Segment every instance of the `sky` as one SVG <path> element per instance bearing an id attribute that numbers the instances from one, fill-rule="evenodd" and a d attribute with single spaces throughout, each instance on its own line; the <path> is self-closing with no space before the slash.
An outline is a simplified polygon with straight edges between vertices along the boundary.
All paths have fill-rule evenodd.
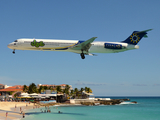
<path id="1" fill-rule="evenodd" d="M 32 83 L 39 84 L 53 84 L 57 85 L 62 84 L 67 84 L 72 85 L 73 88 L 89 87 L 92 89 L 94 96 L 160 96 L 160 36 L 159 38 L 160 30 L 160 1 L 156 0 L 111 0 L 52 0 L 1 0 L 0 3 L 0 61 L 0 84 L 6 84 L 10 86 L 15 85 L 28 85 Z M 116 42 L 125 40 L 134 31 L 139 31 L 145 30 L 149 29 L 154 29 L 148 32 L 148 38 L 143 38 L 139 43 L 140 48 L 136 50 L 132 50 L 119 53 L 96 54 L 99 56 L 87 56 L 83 61 L 79 54 L 67 52 L 39 51 L 28 51 L 16 50 L 16 54 L 12 54 L 12 50 L 7 47 L 7 45 L 17 39 L 22 38 L 53 39 L 80 40 L 87 40 L 93 37 L 99 37 L 94 41 L 107 41 Z"/>

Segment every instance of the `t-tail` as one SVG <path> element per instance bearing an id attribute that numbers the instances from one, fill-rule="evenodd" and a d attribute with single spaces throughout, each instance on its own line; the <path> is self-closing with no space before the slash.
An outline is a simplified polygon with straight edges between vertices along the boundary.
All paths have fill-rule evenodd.
<path id="1" fill-rule="evenodd" d="M 151 29 L 147 29 L 149 30 L 139 31 L 134 31 L 126 40 L 122 41 L 122 42 L 134 45 L 138 44 L 139 41 L 144 37 L 148 37 L 147 34 L 147 32 L 153 30 Z"/>

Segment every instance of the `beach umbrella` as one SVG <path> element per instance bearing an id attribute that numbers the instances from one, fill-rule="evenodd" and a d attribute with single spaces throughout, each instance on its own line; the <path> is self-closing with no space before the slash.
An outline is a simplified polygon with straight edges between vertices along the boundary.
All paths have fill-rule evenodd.
<path id="1" fill-rule="evenodd" d="M 33 93 L 28 95 L 32 96 L 37 96 L 39 94 L 35 93 Z"/>
<path id="2" fill-rule="evenodd" d="M 47 97 L 41 97 L 42 99 Z"/>
<path id="3" fill-rule="evenodd" d="M 32 98 L 40 98 L 40 96 L 32 96 Z"/>
<path id="4" fill-rule="evenodd" d="M 25 98 L 32 98 L 30 96 L 26 95 L 21 97 Z"/>
<path id="5" fill-rule="evenodd" d="M 28 93 L 21 93 L 21 96 L 26 95 L 28 95 Z"/>

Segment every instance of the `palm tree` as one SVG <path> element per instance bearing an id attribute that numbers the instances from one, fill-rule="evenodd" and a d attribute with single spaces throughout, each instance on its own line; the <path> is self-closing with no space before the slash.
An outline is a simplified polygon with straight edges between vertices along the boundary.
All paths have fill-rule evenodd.
<path id="1" fill-rule="evenodd" d="M 78 88 L 76 88 L 75 87 L 74 92 L 76 95 L 77 97 L 78 92 Z"/>
<path id="2" fill-rule="evenodd" d="M 85 87 L 84 89 L 86 93 L 87 92 L 88 88 L 89 87 Z"/>
<path id="3" fill-rule="evenodd" d="M 56 89 L 57 93 L 60 92 L 62 92 L 61 86 L 57 86 Z"/>
<path id="4" fill-rule="evenodd" d="M 80 89 L 81 95 L 84 90 L 84 88 L 82 88 Z"/>
<path id="5" fill-rule="evenodd" d="M 43 86 L 46 91 L 48 88 L 47 86 Z"/>
<path id="6" fill-rule="evenodd" d="M 45 90 L 43 86 L 40 86 L 38 90 L 39 93 L 44 92 L 44 90 Z"/>
<path id="7" fill-rule="evenodd" d="M 92 93 L 92 90 L 89 88 L 88 87 L 86 92 L 88 93 Z"/>
<path id="8" fill-rule="evenodd" d="M 25 84 L 23 87 L 23 91 L 26 92 L 28 91 L 28 88 Z"/>
<path id="9" fill-rule="evenodd" d="M 67 84 L 65 88 L 69 91 L 70 90 L 70 86 Z"/>
<path id="10" fill-rule="evenodd" d="M 70 89 L 70 87 L 67 83 L 65 88 L 67 89 Z"/>
<path id="11" fill-rule="evenodd" d="M 31 93 L 37 93 L 38 91 L 36 85 L 33 83 L 29 85 L 29 89 L 28 92 Z"/>
<path id="12" fill-rule="evenodd" d="M 72 96 L 74 94 L 74 90 L 71 90 L 70 95 Z"/>
<path id="13" fill-rule="evenodd" d="M 68 96 L 69 92 L 66 88 L 63 90 L 63 93 L 67 94 Z"/>
<path id="14" fill-rule="evenodd" d="M 49 90 L 53 90 L 53 89 L 50 85 L 48 88 Z"/>
<path id="15" fill-rule="evenodd" d="M 64 88 L 63 93 L 66 93 L 68 96 L 70 91 L 69 92 L 70 88 L 70 86 L 68 85 L 66 85 L 65 90 Z"/>

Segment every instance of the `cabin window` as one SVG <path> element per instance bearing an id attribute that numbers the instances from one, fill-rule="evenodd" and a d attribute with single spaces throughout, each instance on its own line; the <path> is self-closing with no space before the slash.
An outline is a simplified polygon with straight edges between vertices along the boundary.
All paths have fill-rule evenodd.
<path id="1" fill-rule="evenodd" d="M 14 42 L 18 42 L 16 39 Z"/>

